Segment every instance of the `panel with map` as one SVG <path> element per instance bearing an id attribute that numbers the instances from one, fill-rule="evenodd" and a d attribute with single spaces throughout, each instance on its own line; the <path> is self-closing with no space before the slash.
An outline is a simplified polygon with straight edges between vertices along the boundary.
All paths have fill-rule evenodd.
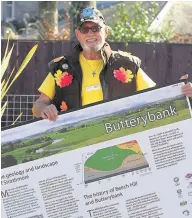
<path id="1" fill-rule="evenodd" d="M 142 152 L 138 143 L 136 140 L 133 140 L 128 142 L 98 150 L 94 153 L 85 155 L 86 160 L 84 164 L 84 180 L 85 184 L 107 178 L 122 174 L 149 167 L 149 165 L 143 153 Z"/>

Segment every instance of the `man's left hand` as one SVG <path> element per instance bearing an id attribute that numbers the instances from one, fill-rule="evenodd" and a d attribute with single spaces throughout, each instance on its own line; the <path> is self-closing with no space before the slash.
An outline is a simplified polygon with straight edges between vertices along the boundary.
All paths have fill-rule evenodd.
<path id="1" fill-rule="evenodd" d="M 183 94 L 188 97 L 192 97 L 192 83 L 190 82 L 189 82 L 183 86 L 182 89 Z M 181 79 L 188 79 L 188 74 L 187 74 L 183 76 L 182 75 Z"/>

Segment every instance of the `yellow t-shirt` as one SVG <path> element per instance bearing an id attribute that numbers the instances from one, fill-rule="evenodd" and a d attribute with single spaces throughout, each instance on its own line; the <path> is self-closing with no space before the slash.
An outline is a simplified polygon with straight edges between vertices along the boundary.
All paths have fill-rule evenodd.
<path id="1" fill-rule="evenodd" d="M 52 101 L 55 95 L 55 80 L 52 74 L 50 73 L 49 73 L 41 85 L 38 90 L 39 92 L 44 94 L 48 96 Z"/>
<path id="2" fill-rule="evenodd" d="M 82 53 L 81 53 L 79 57 L 79 59 L 82 71 L 82 89 L 81 93 L 82 101 L 82 105 L 85 105 L 97 102 L 103 100 L 103 94 L 99 76 L 100 76 L 100 73 L 103 67 L 103 60 L 88 60 L 84 57 Z"/>
<path id="3" fill-rule="evenodd" d="M 85 105 L 93 103 L 99 101 L 103 100 L 103 94 L 102 89 L 99 78 L 100 73 L 103 67 L 103 61 L 101 60 L 89 60 L 85 59 L 81 52 L 79 59 L 82 70 L 83 75 L 82 84 L 82 89 L 81 93 L 82 101 L 82 105 Z M 52 74 L 50 73 L 49 73 L 41 85 L 38 90 L 41 93 L 43 93 L 48 96 L 51 100 L 54 98 L 55 92 L 55 80 Z M 156 84 L 146 75 L 144 71 L 140 68 L 138 71 L 136 79 L 136 87 L 137 91 L 139 91 L 147 88 L 154 87 Z M 91 74 L 95 71 L 95 75 Z"/>
<path id="4" fill-rule="evenodd" d="M 137 73 L 136 82 L 136 90 L 138 91 L 142 90 L 156 86 L 156 83 L 151 80 L 144 71 L 140 68 L 139 69 Z"/>

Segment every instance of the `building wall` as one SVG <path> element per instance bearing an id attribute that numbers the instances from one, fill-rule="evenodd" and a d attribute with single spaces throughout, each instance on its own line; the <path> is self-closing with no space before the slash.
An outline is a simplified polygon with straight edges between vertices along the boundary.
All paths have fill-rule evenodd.
<path id="1" fill-rule="evenodd" d="M 33 1 L 35 2 L 29 1 L 12 1 L 12 8 L 13 6 L 12 15 L 14 16 L 11 18 L 20 21 L 24 20 L 23 19 L 24 14 L 27 13 L 32 16 L 38 16 L 39 18 L 39 5 L 38 1 Z M 7 4 L 7 1 L 3 1 L 5 2 L 1 2 L 1 20 L 8 21 L 9 15 Z"/>
<path id="2" fill-rule="evenodd" d="M 1 2 L 1 20 L 5 20 L 8 16 L 7 7 L 6 8 L 7 3 L 6 0 L 5 2 Z"/>
<path id="3" fill-rule="evenodd" d="M 15 3 L 15 16 L 16 20 L 22 20 L 25 13 L 27 13 L 32 16 L 38 16 L 39 18 L 39 5 L 38 1 L 32 1 L 34 2 L 28 1 L 26 2 L 18 1 L 16 2 Z"/>

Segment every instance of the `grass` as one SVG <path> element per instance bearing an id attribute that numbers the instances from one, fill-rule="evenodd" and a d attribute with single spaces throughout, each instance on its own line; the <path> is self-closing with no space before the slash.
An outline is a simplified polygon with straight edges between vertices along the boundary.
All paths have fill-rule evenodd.
<path id="1" fill-rule="evenodd" d="M 174 104 L 177 109 L 178 116 L 171 116 L 161 120 L 157 120 L 154 122 L 149 122 L 144 128 L 143 123 L 134 127 L 130 128 L 121 129 L 120 131 L 114 131 L 107 135 L 105 128 L 104 123 L 108 122 L 112 123 L 116 123 L 129 117 L 136 117 L 140 115 L 145 115 L 149 111 L 154 113 L 162 110 L 169 107 L 166 106 L 170 104 L 166 102 L 161 106 L 151 106 L 150 108 L 146 108 L 129 112 L 129 111 L 117 114 L 109 115 L 96 120 L 85 123 L 83 127 L 82 126 L 70 127 L 67 131 L 63 132 L 57 131 L 50 133 L 44 134 L 32 139 L 27 139 L 21 142 L 23 147 L 18 149 L 17 147 L 13 150 L 5 153 L 1 156 L 11 155 L 17 159 L 17 163 L 22 163 L 23 159 L 37 159 L 49 156 L 57 153 L 61 153 L 76 149 L 106 141 L 120 137 L 144 131 L 162 126 L 180 121 L 191 118 L 189 110 L 186 103 L 186 98 L 175 100 Z M 38 143 L 34 144 L 33 141 L 43 137 L 48 137 L 54 140 L 63 138 L 63 140 L 57 143 L 52 144 L 52 142 L 48 143 L 48 145 L 42 149 L 44 149 L 43 153 L 29 152 L 29 149 L 40 148 L 43 143 Z"/>

